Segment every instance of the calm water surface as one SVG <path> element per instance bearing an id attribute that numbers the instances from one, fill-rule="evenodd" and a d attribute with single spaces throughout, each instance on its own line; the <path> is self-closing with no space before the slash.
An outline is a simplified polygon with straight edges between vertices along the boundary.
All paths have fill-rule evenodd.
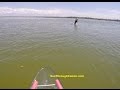
<path id="1" fill-rule="evenodd" d="M 65 74 L 74 75 L 81 74 L 85 76 L 84 78 L 60 78 L 64 88 L 120 88 L 120 22 L 109 21 L 95 20 L 84 19 L 80 19 L 76 26 L 73 25 L 75 19 L 69 18 L 50 18 L 28 17 L 0 17 L 0 88 L 30 88 L 32 80 L 33 80 L 36 74 L 39 69 L 45 66 L 49 66 L 58 74 L 67 75 Z"/>

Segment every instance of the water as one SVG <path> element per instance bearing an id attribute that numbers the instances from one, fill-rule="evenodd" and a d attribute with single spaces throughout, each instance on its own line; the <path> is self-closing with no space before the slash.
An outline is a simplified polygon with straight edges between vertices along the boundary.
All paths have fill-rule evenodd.
<path id="1" fill-rule="evenodd" d="M 33 80 L 36 74 L 39 69 L 45 66 L 49 66 L 59 75 L 76 75 L 81 74 L 85 76 L 82 78 L 60 78 L 64 88 L 120 88 L 120 22 L 110 21 L 95 20 L 85 19 L 79 19 L 77 26 L 73 25 L 75 19 L 69 18 L 50 18 L 28 17 L 0 17 L 0 88 L 30 88 Z"/>

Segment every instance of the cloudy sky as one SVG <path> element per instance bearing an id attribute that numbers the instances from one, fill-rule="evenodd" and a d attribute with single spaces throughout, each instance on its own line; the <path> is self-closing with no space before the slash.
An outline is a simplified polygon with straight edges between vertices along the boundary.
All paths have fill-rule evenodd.
<path id="1" fill-rule="evenodd" d="M 0 16 L 78 16 L 87 17 L 85 16 L 90 17 L 100 18 L 115 19 L 120 19 L 120 2 L 0 2 Z"/>

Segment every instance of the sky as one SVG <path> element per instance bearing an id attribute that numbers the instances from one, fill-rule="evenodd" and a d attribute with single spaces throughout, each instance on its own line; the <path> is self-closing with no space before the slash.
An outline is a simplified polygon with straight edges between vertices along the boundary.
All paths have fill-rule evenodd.
<path id="1" fill-rule="evenodd" d="M 120 19 L 120 2 L 0 2 L 0 16 L 69 16 L 86 17 L 101 18 L 108 19 Z"/>

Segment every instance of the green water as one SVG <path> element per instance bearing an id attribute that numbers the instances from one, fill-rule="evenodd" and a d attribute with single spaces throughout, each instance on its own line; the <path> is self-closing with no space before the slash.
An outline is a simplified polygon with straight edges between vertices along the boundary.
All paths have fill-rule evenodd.
<path id="1" fill-rule="evenodd" d="M 73 25 L 74 19 L 60 18 L 41 18 L 31 17 L 25 18 L 27 17 L 1 17 L 0 20 L 0 88 L 30 88 L 33 80 L 36 74 L 39 69 L 45 66 L 50 66 L 57 74 L 68 75 L 76 75 L 81 74 L 85 76 L 81 78 L 60 78 L 64 88 L 120 88 L 120 31 L 120 27 L 119 22 L 115 22 L 84 19 L 80 19 L 76 26 Z"/>

